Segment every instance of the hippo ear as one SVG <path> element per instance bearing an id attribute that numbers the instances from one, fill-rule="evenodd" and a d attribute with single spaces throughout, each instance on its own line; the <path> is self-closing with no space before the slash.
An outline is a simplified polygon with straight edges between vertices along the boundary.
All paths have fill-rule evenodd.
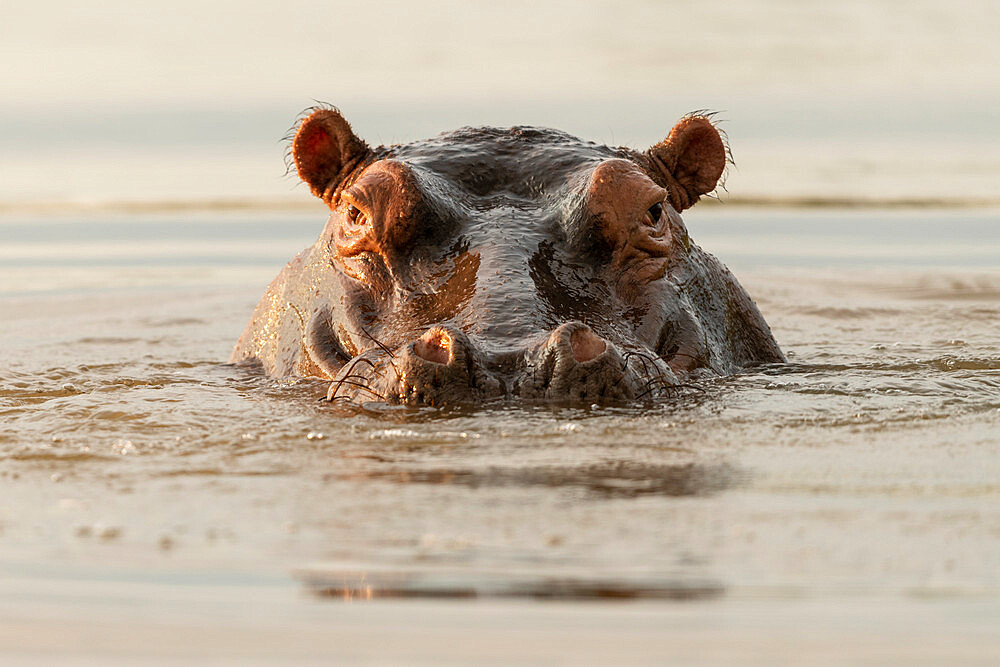
<path id="1" fill-rule="evenodd" d="M 724 171 L 727 159 L 727 150 L 719 132 L 707 117 L 695 115 L 684 118 L 675 125 L 666 139 L 650 148 L 646 153 L 649 160 L 653 179 L 668 189 L 670 202 L 677 211 L 681 211 L 695 204 L 702 195 L 712 191 L 716 186 Z"/>
<path id="2" fill-rule="evenodd" d="M 356 167 L 373 153 L 366 143 L 355 135 L 348 123 L 336 109 L 320 109 L 313 112 L 301 122 L 292 143 L 292 154 L 299 176 L 310 188 L 312 193 L 329 204 L 342 183 Z"/>

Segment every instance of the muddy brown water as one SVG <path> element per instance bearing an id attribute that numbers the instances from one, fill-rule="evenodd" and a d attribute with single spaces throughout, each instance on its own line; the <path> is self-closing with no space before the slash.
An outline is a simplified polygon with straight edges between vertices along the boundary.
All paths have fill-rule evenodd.
<path id="1" fill-rule="evenodd" d="M 762 308 L 790 362 L 708 382 L 667 402 L 637 406 L 496 406 L 446 410 L 321 404 L 327 386 L 314 380 L 272 380 L 223 363 L 270 277 L 320 231 L 322 213 L 102 214 L 2 218 L 0 234 L 0 648 L 25 661 L 67 658 L 180 660 L 193 655 L 221 659 L 529 660 L 666 661 L 883 660 L 990 662 L 1000 649 L 1000 232 L 1000 213 L 992 210 L 768 210 L 708 207 L 686 215 L 694 240 L 729 263 Z"/>

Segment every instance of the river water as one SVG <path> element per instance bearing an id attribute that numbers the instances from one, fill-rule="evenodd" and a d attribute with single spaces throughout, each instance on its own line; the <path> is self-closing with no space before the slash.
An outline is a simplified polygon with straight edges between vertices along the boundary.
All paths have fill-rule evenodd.
<path id="1" fill-rule="evenodd" d="M 319 402 L 327 387 L 314 380 L 272 380 L 224 362 L 268 281 L 296 251 L 311 243 L 323 223 L 322 211 L 8 214 L 0 220 L 0 642 L 19 659 L 183 660 L 193 655 L 243 661 L 283 658 L 429 662 L 439 660 L 661 662 L 673 660 L 880 662 L 885 659 L 990 661 L 1000 647 L 1000 212 L 992 209 L 781 209 L 704 205 L 685 215 L 695 241 L 728 262 L 757 301 L 790 361 L 717 381 L 667 403 L 633 408 L 496 406 L 481 410 L 402 409 L 374 404 L 348 408 Z"/>

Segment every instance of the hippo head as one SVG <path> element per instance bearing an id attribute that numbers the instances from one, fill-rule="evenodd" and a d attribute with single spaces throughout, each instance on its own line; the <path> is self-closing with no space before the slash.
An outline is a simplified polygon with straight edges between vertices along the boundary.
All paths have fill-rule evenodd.
<path id="1" fill-rule="evenodd" d="M 681 119 L 664 140 L 643 152 L 597 145 L 554 130 L 529 127 L 460 129 L 429 140 L 373 149 L 356 136 L 338 111 L 319 108 L 301 121 L 292 144 L 292 156 L 300 177 L 331 211 L 317 242 L 297 256 L 272 283 L 233 353 L 233 362 L 258 361 L 269 374 L 315 376 L 331 380 L 328 399 L 436 405 L 506 398 L 580 401 L 598 403 L 665 396 L 693 372 L 726 374 L 753 364 L 782 360 L 781 353 L 753 302 L 726 268 L 692 242 L 679 213 L 716 187 L 727 162 L 726 145 L 709 119 L 695 114 Z"/>

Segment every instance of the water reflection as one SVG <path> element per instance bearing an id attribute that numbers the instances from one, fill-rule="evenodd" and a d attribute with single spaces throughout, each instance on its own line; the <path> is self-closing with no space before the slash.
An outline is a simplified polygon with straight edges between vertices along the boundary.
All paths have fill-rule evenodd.
<path id="1" fill-rule="evenodd" d="M 512 598 L 571 601 L 660 600 L 680 601 L 714 599 L 723 596 L 726 590 L 721 583 L 709 580 L 607 577 L 603 578 L 552 576 L 503 576 L 487 573 L 473 573 L 461 574 L 414 570 L 358 571 L 313 569 L 295 574 L 309 593 L 319 598 L 349 601 L 370 601 L 380 599 L 467 599 Z"/>
<path id="2" fill-rule="evenodd" d="M 716 494 L 746 481 L 748 473 L 727 464 L 703 464 L 690 462 L 677 464 L 659 464 L 630 461 L 616 461 L 577 466 L 490 467 L 481 469 L 471 468 L 445 468 L 357 471 L 349 473 L 331 473 L 325 476 L 325 480 L 377 480 L 400 484 L 432 484 L 461 486 L 470 488 L 493 487 L 539 487 L 581 489 L 595 496 L 606 498 L 630 498 L 649 495 L 658 496 L 703 496 Z"/>

